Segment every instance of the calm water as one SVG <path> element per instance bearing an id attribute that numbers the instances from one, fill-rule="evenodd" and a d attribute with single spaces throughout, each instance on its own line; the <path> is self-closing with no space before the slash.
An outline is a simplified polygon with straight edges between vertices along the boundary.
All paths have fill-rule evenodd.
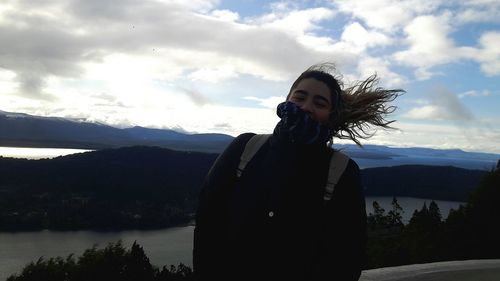
<path id="1" fill-rule="evenodd" d="M 128 248 L 136 241 L 142 246 L 153 264 L 159 266 L 183 263 L 187 265 L 191 265 L 193 232 L 194 226 L 186 226 L 160 230 L 142 231 L 103 232 L 85 231 L 66 231 L 62 232 L 45 230 L 34 232 L 0 233 L 0 280 L 4 280 L 13 273 L 19 273 L 24 266 L 31 261 L 35 261 L 42 256 L 49 258 L 59 256 L 65 257 L 71 253 L 74 253 L 76 257 L 80 256 L 84 250 L 90 248 L 96 243 L 98 248 L 102 248 L 110 242 L 116 242 L 121 239 L 124 245 Z"/>
<path id="2" fill-rule="evenodd" d="M 420 210 L 425 202 L 428 207 L 432 200 L 428 199 L 424 199 L 408 197 L 397 197 L 398 203 L 402 208 L 404 212 L 402 215 L 404 223 L 408 223 L 413 214 L 416 209 Z M 385 209 L 386 213 L 392 209 L 392 197 L 366 197 L 366 210 L 367 214 L 373 213 L 373 202 L 377 201 L 382 208 Z M 440 209 L 443 220 L 448 216 L 450 209 L 458 209 L 460 205 L 465 203 L 463 202 L 438 200 L 434 200 L 438 205 Z"/>
<path id="3" fill-rule="evenodd" d="M 70 231 L 60 232 L 47 230 L 34 232 L 0 233 L 0 280 L 4 280 L 13 273 L 18 273 L 29 261 L 35 261 L 42 256 L 47 257 L 66 256 L 72 253 L 79 257 L 84 250 L 97 244 L 99 249 L 111 242 L 115 242 L 121 239 L 126 247 L 130 247 L 134 241 L 138 242 L 143 248 L 153 264 L 159 266 L 182 263 L 191 266 L 193 232 L 194 226 L 186 226 L 160 230 L 146 231 L 98 232 L 90 231 Z M 420 209 L 425 201 L 430 204 L 430 200 L 402 197 L 397 199 L 405 211 L 403 220 L 408 221 L 415 209 Z M 388 197 L 367 197 L 367 213 L 373 212 L 372 204 L 374 200 L 389 212 L 392 198 Z M 447 216 L 450 208 L 458 208 L 461 202 L 441 201 L 436 201 L 441 209 L 443 217 Z"/>
<path id="4" fill-rule="evenodd" d="M 32 159 L 53 158 L 58 156 L 62 156 L 71 154 L 85 152 L 90 150 L 77 149 L 55 148 L 36 148 L 14 147 L 0 147 L 0 156 L 6 157 L 23 158 Z"/>

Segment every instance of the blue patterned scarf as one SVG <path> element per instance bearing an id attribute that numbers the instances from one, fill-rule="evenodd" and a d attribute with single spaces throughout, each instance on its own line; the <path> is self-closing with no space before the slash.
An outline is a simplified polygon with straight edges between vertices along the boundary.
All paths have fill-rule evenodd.
<path id="1" fill-rule="evenodd" d="M 326 144 L 331 135 L 330 129 L 326 126 L 319 123 L 312 119 L 310 115 L 301 109 L 295 104 L 293 102 L 285 101 L 287 102 L 280 103 L 277 108 L 277 114 L 281 119 L 274 130 L 274 135 L 278 137 L 278 139 L 287 140 L 292 143 L 303 144 Z"/>

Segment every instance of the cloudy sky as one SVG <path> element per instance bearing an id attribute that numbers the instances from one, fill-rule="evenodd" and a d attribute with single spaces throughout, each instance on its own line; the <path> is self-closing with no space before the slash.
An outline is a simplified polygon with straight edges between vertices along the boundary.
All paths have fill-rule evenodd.
<path id="1" fill-rule="evenodd" d="M 407 93 L 394 102 L 398 109 L 393 116 L 398 131 L 380 131 L 365 144 L 443 148 L 457 148 L 469 151 L 500 152 L 500 0 L 422 0 L 284 1 L 278 2 L 250 0 L 231 1 L 215 0 L 1 0 L 0 5 L 0 110 L 46 116 L 56 116 L 103 123 L 120 127 L 139 126 L 176 129 L 188 132 L 216 132 L 236 135 L 243 132 L 270 133 L 278 120 L 275 111 L 276 105 L 284 99 L 294 78 L 310 65 L 327 61 L 335 63 L 346 85 L 375 73 L 380 76 L 380 86 L 405 89 Z"/>

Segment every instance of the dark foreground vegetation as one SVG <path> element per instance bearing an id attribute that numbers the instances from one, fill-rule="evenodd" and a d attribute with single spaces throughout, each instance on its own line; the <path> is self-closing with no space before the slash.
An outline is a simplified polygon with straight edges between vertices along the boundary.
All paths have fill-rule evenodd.
<path id="1" fill-rule="evenodd" d="M 424 205 L 421 210 L 415 211 L 408 225 L 403 225 L 401 214 L 402 210 L 396 199 L 393 200 L 392 209 L 386 212 L 374 201 L 374 213 L 368 216 L 369 234 L 366 269 L 399 265 L 454 260 L 500 258 L 500 226 L 497 221 L 500 216 L 500 161 L 497 168 L 486 174 L 469 198 L 466 204 L 457 210 L 453 210 L 447 218 L 443 220 L 438 205 L 432 201 L 429 206 Z M 141 247 L 135 243 L 130 250 L 125 249 L 119 241 L 100 250 L 94 248 L 86 250 L 84 254 L 76 260 L 74 257 L 41 259 L 26 266 L 19 275 L 10 276 L 6 281 L 50 280 L 54 281 L 95 280 L 192 280 L 192 270 L 184 265 L 157 268 L 152 266 Z"/>
<path id="2" fill-rule="evenodd" d="M 217 155 L 197 152 L 176 151 L 157 147 L 125 147 L 118 149 L 109 149 L 66 156 L 53 159 L 33 160 L 6 158 L 0 157 L 0 231 L 21 231 L 47 229 L 56 230 L 110 230 L 163 228 L 189 222 L 195 209 L 200 187 L 204 178 Z M 363 169 L 361 173 L 366 196 L 404 196 L 448 200 L 465 201 L 468 195 L 486 172 L 449 167 L 408 165 L 395 167 Z"/>
<path id="3" fill-rule="evenodd" d="M 438 206 L 435 202 L 431 202 L 429 206 L 424 205 L 421 210 L 415 211 L 408 224 L 404 225 L 401 220 L 401 208 L 394 198 L 392 208 L 387 213 L 374 202 L 374 214 L 369 215 L 368 219 L 369 231 L 367 268 L 374 268 L 410 264 L 454 260 L 500 258 L 500 225 L 498 221 L 500 214 L 500 160 L 497 168 L 484 176 L 480 183 L 470 196 L 466 204 L 461 206 L 458 210 L 451 210 L 449 216 L 443 220 Z"/>
<path id="4" fill-rule="evenodd" d="M 179 266 L 164 266 L 161 268 L 156 267 L 151 264 L 142 247 L 138 244 L 134 242 L 130 249 L 126 249 L 120 241 L 116 243 L 111 243 L 103 249 L 98 249 L 95 247 L 86 250 L 80 257 L 74 258 L 73 254 L 65 258 L 59 257 L 46 259 L 40 258 L 37 262 L 32 262 L 25 267 L 19 275 L 13 275 L 6 280 L 8 281 L 106 281 L 112 281 L 116 280 L 125 281 L 164 281 L 193 280 L 192 269 L 180 263 Z"/>

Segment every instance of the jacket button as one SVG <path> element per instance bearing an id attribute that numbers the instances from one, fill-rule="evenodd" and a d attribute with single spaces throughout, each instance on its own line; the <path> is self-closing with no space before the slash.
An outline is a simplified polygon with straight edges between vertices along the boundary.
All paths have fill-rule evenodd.
<path id="1" fill-rule="evenodd" d="M 274 212 L 273 211 L 269 211 L 268 215 L 269 217 L 273 217 L 274 216 Z"/>

